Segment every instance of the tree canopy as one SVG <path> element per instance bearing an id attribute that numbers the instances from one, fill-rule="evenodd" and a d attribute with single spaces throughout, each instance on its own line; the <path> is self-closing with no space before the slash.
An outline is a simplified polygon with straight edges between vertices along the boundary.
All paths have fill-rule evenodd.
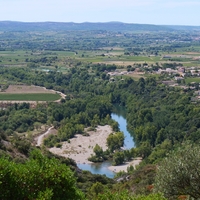
<path id="1" fill-rule="evenodd" d="M 185 143 L 162 161 L 158 168 L 155 181 L 155 191 L 163 193 L 166 197 L 170 199 L 174 199 L 181 195 L 186 195 L 191 197 L 195 199 L 200 199 L 200 149 L 199 145 L 189 144 Z"/>
<path id="2" fill-rule="evenodd" d="M 55 158 L 49 159 L 40 153 L 39 150 L 34 150 L 31 154 L 31 158 L 24 163 L 17 163 L 10 161 L 6 158 L 0 158 L 0 198 L 5 200 L 14 199 L 45 199 L 46 195 L 50 199 L 84 199 L 84 195 L 76 186 L 76 180 L 71 170 L 64 164 L 62 164 L 57 160 Z"/>

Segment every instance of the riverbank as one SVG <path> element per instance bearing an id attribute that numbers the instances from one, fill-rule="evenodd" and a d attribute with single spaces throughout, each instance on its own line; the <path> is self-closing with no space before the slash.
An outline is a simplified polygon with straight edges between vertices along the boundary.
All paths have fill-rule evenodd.
<path id="1" fill-rule="evenodd" d="M 139 165 L 142 160 L 142 159 L 143 158 L 139 157 L 137 158 L 136 158 L 132 161 L 124 163 L 124 164 L 116 166 L 109 166 L 108 169 L 116 173 L 120 172 L 121 171 L 127 172 L 127 167 L 133 166 L 135 169 L 136 165 Z"/>
<path id="2" fill-rule="evenodd" d="M 90 131 L 88 132 L 89 136 L 84 136 L 79 134 L 75 135 L 75 137 L 71 139 L 70 138 L 70 143 L 68 142 L 62 142 L 62 146 L 63 147 L 59 148 L 54 147 L 49 149 L 52 153 L 66 157 L 72 158 L 77 163 L 85 164 L 86 163 L 93 163 L 87 160 L 92 155 L 90 154 L 94 154 L 93 149 L 97 143 L 104 151 L 107 149 L 106 141 L 109 134 L 113 132 L 111 127 L 108 125 L 104 126 L 98 126 L 95 131 Z"/>
<path id="3" fill-rule="evenodd" d="M 105 151 L 107 148 L 106 141 L 109 134 L 113 132 L 111 127 L 108 125 L 104 126 L 98 126 L 95 131 L 89 131 L 87 132 L 89 136 L 84 136 L 80 134 L 75 135 L 74 138 L 70 139 L 70 142 L 62 142 L 62 147 L 60 148 L 55 147 L 48 149 L 53 153 L 64 157 L 73 159 L 77 164 L 92 164 L 92 162 L 88 161 L 88 158 L 93 154 L 94 154 L 93 150 L 96 144 L 98 144 Z M 133 166 L 135 169 L 135 166 L 139 164 L 142 160 L 141 158 L 135 158 L 133 161 L 127 162 L 122 165 L 116 166 L 109 166 L 108 169 L 113 172 L 116 173 L 123 171 L 127 172 L 127 167 Z M 50 127 L 45 133 L 37 138 L 37 144 L 39 147 L 42 143 L 42 141 L 46 135 L 47 135 L 52 131 L 53 127 Z"/>

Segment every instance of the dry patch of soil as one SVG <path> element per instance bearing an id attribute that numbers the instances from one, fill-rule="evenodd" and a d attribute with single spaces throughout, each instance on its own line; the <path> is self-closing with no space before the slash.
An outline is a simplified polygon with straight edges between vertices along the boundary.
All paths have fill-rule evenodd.
<path id="1" fill-rule="evenodd" d="M 55 148 L 57 147 L 50 148 L 50 151 L 55 154 L 61 155 L 62 156 L 71 158 L 77 162 L 75 163 L 92 163 L 87 159 L 92 155 L 90 154 L 94 154 L 93 149 L 97 143 L 104 151 L 108 148 L 107 147 L 106 142 L 107 138 L 112 131 L 112 129 L 110 126 L 106 125 L 107 126 L 98 126 L 96 130 L 97 131 L 94 131 L 88 132 L 89 136 L 84 136 L 79 134 L 75 135 L 75 137 L 71 139 L 70 138 L 70 143 L 66 142 L 63 142 L 62 144 L 62 148 Z"/>
<path id="2" fill-rule="evenodd" d="M 12 94 L 13 92 L 13 94 L 20 93 L 54 93 L 55 95 L 56 91 L 46 89 L 46 88 L 38 86 L 30 85 L 32 86 L 22 85 L 9 85 L 9 87 L 5 90 L 6 91 L 1 93 L 8 93 Z"/>

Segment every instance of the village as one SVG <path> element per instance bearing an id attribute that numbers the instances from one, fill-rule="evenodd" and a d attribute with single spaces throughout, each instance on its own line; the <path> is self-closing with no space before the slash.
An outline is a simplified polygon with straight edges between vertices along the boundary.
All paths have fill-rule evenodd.
<path id="1" fill-rule="evenodd" d="M 191 101 L 196 102 L 200 100 L 200 71 L 200 67 L 196 66 L 190 67 L 183 67 L 182 65 L 174 67 L 174 66 L 170 68 L 163 68 L 159 66 L 156 71 L 154 67 L 147 65 L 145 62 L 142 67 L 133 69 L 134 69 L 134 71 L 129 68 L 126 70 L 122 69 L 124 70 L 116 69 L 115 71 L 111 72 L 107 72 L 107 73 L 110 77 L 109 81 L 111 82 L 115 82 L 117 77 L 121 76 L 121 81 L 125 80 L 124 79 L 123 76 L 129 76 L 135 78 L 135 77 L 140 78 L 146 78 L 151 76 L 157 77 L 158 80 L 163 84 L 172 87 L 176 87 L 181 88 L 184 90 L 195 90 L 194 95 L 195 96 L 191 97 Z M 190 78 L 195 80 L 192 82 L 187 82 L 186 80 Z"/>

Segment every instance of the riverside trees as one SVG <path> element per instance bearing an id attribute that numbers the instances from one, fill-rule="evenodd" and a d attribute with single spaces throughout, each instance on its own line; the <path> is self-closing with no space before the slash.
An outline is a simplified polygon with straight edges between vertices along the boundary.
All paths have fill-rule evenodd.
<path id="1" fill-rule="evenodd" d="M 107 139 L 107 145 L 110 151 L 113 152 L 115 150 L 119 150 L 122 146 L 123 148 L 124 142 L 124 136 L 123 132 L 117 132 L 114 134 L 110 134 Z"/>

